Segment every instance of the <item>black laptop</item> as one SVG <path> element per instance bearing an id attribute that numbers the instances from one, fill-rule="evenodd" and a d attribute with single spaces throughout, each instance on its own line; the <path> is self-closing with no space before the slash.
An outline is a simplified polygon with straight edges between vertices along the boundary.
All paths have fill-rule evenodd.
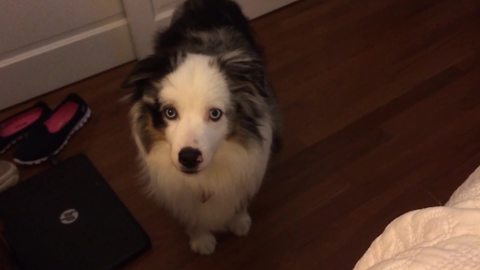
<path id="1" fill-rule="evenodd" d="M 150 247 L 150 240 L 146 234 L 85 155 L 80 155 L 67 160 L 61 163 L 44 173 L 22 182 L 15 187 L 0 194 L 0 218 L 4 223 L 6 228 L 4 236 L 13 254 L 13 258 L 19 269 L 28 270 L 48 269 L 53 270 L 77 269 L 100 270 L 117 268 Z"/>

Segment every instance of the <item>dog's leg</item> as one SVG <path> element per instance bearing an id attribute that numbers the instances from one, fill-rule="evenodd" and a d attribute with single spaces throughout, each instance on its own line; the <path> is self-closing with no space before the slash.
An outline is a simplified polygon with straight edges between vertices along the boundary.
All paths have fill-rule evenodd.
<path id="1" fill-rule="evenodd" d="M 246 209 L 244 209 L 235 214 L 235 215 L 228 224 L 229 230 L 237 236 L 244 236 L 248 234 L 251 224 L 251 218 Z"/>
<path id="2" fill-rule="evenodd" d="M 216 240 L 214 235 L 210 232 L 208 230 L 204 230 L 197 228 L 191 228 L 187 231 L 190 238 L 190 244 L 191 250 L 202 255 L 209 255 L 213 253 L 215 249 L 216 244 Z"/>

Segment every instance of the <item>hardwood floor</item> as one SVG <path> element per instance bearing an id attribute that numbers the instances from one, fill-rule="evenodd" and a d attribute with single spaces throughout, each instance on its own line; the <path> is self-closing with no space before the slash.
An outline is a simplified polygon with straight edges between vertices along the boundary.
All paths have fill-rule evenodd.
<path id="1" fill-rule="evenodd" d="M 266 51 L 270 76 L 275 87 L 284 117 L 284 149 L 273 161 L 270 171 L 260 192 L 251 207 L 254 223 L 249 236 L 239 239 L 229 235 L 220 236 L 216 253 L 208 258 L 195 255 L 189 251 L 187 239 L 181 227 L 164 211 L 145 198 L 138 188 L 135 148 L 130 137 L 127 115 L 128 104 L 119 101 L 127 92 L 118 86 L 133 67 L 131 63 L 75 84 L 40 98 L 53 106 L 69 92 L 77 92 L 87 100 L 93 109 L 93 118 L 73 139 L 59 157 L 64 158 L 79 153 L 86 153 L 146 230 L 153 241 L 153 248 L 124 268 L 131 269 L 351 269 L 372 241 L 392 219 L 409 210 L 443 204 L 454 190 L 480 163 L 480 3 L 475 0 L 386 0 L 382 1 L 304 0 L 252 22 Z M 1 112 L 0 119 L 31 105 L 32 101 Z M 23 179 L 48 167 L 44 165 L 33 168 L 22 168 Z M 1 158 L 10 159 L 11 151 Z"/>

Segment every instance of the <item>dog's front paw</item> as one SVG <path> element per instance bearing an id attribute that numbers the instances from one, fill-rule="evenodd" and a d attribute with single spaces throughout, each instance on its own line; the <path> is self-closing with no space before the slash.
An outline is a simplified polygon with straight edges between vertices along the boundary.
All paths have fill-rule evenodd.
<path id="1" fill-rule="evenodd" d="M 214 236 L 210 233 L 204 233 L 191 238 L 190 241 L 190 246 L 192 251 L 202 255 L 209 255 L 213 253 L 215 249 L 216 244 L 216 240 Z"/>
<path id="2" fill-rule="evenodd" d="M 236 235 L 237 236 L 243 236 L 247 235 L 250 229 L 252 221 L 248 213 L 247 212 L 243 212 L 234 217 L 230 223 L 229 226 L 230 231 Z"/>

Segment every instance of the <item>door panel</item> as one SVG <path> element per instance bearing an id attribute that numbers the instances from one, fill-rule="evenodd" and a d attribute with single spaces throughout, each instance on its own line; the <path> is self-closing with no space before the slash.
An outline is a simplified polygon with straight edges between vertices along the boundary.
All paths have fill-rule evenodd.
<path id="1" fill-rule="evenodd" d="M 81 1 L 49 0 L 35 1 L 15 0 L 5 0 L 0 2 L 0 8 L 1 12 L 0 21 L 0 51 L 1 53 L 15 49 L 65 33 L 72 31 L 80 27 L 84 27 L 114 16 L 123 14 L 123 9 L 121 0 L 111 1 L 93 1 L 95 0 Z"/>
<path id="2" fill-rule="evenodd" d="M 0 19 L 0 80 L 2 84 L 0 91 L 0 109 L 7 107 L 64 86 L 87 77 L 135 59 L 135 55 L 127 22 L 121 0 L 107 1 L 83 0 L 49 0 L 37 1 L 15 0 L 0 1 L 1 14 Z"/>
<path id="3" fill-rule="evenodd" d="M 95 29 L 40 47 L 15 56 L 0 62 L 0 80 L 2 84 L 0 91 L 0 109 L 7 107 L 40 95 L 111 68 L 135 59 L 130 39 L 126 20 L 111 23 Z"/>

